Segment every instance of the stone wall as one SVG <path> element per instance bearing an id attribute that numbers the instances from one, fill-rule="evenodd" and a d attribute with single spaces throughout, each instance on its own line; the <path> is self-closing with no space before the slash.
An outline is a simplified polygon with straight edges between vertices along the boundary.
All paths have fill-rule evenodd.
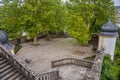
<path id="1" fill-rule="evenodd" d="M 24 42 L 28 42 L 33 40 L 33 38 L 29 39 L 28 40 L 27 36 L 22 36 L 18 38 L 13 40 L 9 40 L 10 43 L 15 44 L 19 44 Z M 47 35 L 44 33 L 40 33 L 37 37 L 37 39 L 42 38 L 43 37 Z"/>
<path id="2" fill-rule="evenodd" d="M 82 80 L 100 80 L 101 70 L 102 68 L 102 64 L 104 56 L 104 49 L 101 49 L 99 53 L 97 54 L 96 55 L 94 62 L 94 63 L 91 70 L 90 69 L 89 73 L 86 73 L 86 75 L 84 79 Z"/>

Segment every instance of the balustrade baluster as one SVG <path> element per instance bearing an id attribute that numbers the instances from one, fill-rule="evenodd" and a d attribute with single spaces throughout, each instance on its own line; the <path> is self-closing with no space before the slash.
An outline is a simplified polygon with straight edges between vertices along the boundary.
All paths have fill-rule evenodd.
<path id="1" fill-rule="evenodd" d="M 75 59 L 71 58 L 67 58 L 65 59 L 54 61 L 52 63 L 52 67 L 56 67 L 64 65 L 69 65 L 70 64 L 75 65 L 82 66 L 90 68 L 92 67 L 93 62 L 92 62 L 85 60 Z"/>

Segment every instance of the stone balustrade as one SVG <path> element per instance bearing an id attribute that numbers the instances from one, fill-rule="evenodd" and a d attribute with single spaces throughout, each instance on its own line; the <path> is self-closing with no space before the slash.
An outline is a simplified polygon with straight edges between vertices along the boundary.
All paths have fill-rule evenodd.
<path id="1" fill-rule="evenodd" d="M 4 57 L 5 59 L 6 57 L 6 60 L 10 62 L 13 66 L 14 67 L 22 74 L 24 75 L 27 80 L 57 80 L 59 76 L 58 72 L 59 73 L 58 71 L 49 72 L 44 74 L 36 74 L 26 67 L 22 65 L 20 65 L 22 64 L 18 62 L 14 57 L 14 55 L 12 55 L 7 49 L 6 51 L 6 47 L 5 49 L 1 44 L 0 46 L 0 55 Z"/>
<path id="2" fill-rule="evenodd" d="M 56 61 L 52 61 L 51 63 L 53 68 L 54 67 L 59 67 L 60 66 L 72 64 L 73 65 L 81 66 L 89 68 L 92 68 L 92 66 L 94 63 L 95 62 L 91 61 L 80 59 L 69 58 L 65 58 L 65 59 L 58 60 Z"/>

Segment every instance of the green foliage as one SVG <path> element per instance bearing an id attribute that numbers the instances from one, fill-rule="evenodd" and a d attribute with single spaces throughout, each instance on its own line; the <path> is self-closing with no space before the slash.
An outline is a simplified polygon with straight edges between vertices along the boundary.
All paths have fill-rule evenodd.
<path id="1" fill-rule="evenodd" d="M 97 25 L 90 27 L 90 31 L 88 31 L 92 34 L 94 34 L 98 35 L 98 33 L 100 30 L 102 25 Z"/>
<path id="2" fill-rule="evenodd" d="M 67 31 L 69 35 L 77 40 L 79 44 L 84 45 L 86 45 L 88 41 L 90 38 L 89 34 L 89 30 L 88 23 L 87 25 L 85 20 L 84 22 L 84 18 L 81 16 L 81 12 L 79 10 L 81 7 L 81 5 L 77 4 L 77 0 L 75 1 L 76 3 L 74 5 L 68 4 L 68 22 L 67 20 L 68 26 Z"/>
<path id="3" fill-rule="evenodd" d="M 101 80 L 119 80 L 120 78 L 120 50 L 119 52 L 120 48 L 120 44 L 119 40 L 116 44 L 115 53 L 114 61 L 113 62 L 110 60 L 110 56 L 106 55 L 104 59 L 103 64 L 101 75 Z M 108 73 L 109 73 L 109 74 L 108 75 Z"/>
<path id="4" fill-rule="evenodd" d="M 34 37 L 35 37 L 40 33 L 43 31 L 43 27 L 42 27 L 39 17 L 41 16 L 37 13 L 41 10 L 38 8 L 42 5 L 41 4 L 40 0 L 26 0 L 22 6 L 20 7 L 23 9 L 20 9 L 24 11 L 24 13 L 20 18 L 21 22 L 22 30 L 28 33 L 29 36 L 33 38 Z"/>
<path id="5" fill-rule="evenodd" d="M 68 3 L 73 5 L 71 5 L 73 10 L 76 10 L 73 12 L 79 12 L 81 17 L 82 17 L 85 24 L 91 29 L 90 32 L 91 33 L 97 33 L 98 29 L 99 31 L 101 26 L 102 25 L 108 21 L 110 15 L 110 17 L 114 22 L 115 17 L 114 19 L 115 12 L 115 8 L 114 3 L 112 0 L 70 0 L 70 3 Z"/>
<path id="6" fill-rule="evenodd" d="M 1 6 L 0 9 L 1 9 L 0 18 L 1 18 L 0 23 L 0 29 L 1 29 L 9 33 L 9 37 L 13 39 L 18 37 L 21 36 L 21 28 L 19 22 L 20 24 L 20 18 L 18 17 L 20 17 L 22 13 L 20 12 L 21 10 L 18 3 L 19 3 L 19 0 L 13 0 L 13 1 L 11 4 L 9 0 L 3 0 L 4 7 Z"/>
<path id="7" fill-rule="evenodd" d="M 62 24 L 62 21 L 60 21 L 61 17 L 63 16 L 62 11 L 61 0 L 55 0 L 57 1 L 51 0 L 29 0 L 25 2 L 22 7 L 23 7 L 23 9 L 26 13 L 22 16 L 21 20 L 23 28 L 27 33 L 28 31 L 29 36 L 34 37 L 36 37 L 39 33 L 44 32 L 46 32 L 48 35 L 50 31 L 55 32 L 56 32 L 58 27 L 59 28 L 63 25 L 60 25 L 60 23 Z M 59 19 L 59 23 L 58 21 Z"/>
<path id="8" fill-rule="evenodd" d="M 71 26 L 67 29 L 69 35 L 74 38 L 82 45 L 86 45 L 89 39 L 90 39 L 89 35 L 89 31 L 88 27 L 86 27 L 82 20 L 81 21 L 80 17 L 76 16 L 73 16 L 70 23 L 73 25 Z M 76 21 L 73 23 L 72 20 Z M 73 26 L 74 26 L 74 27 L 73 28 Z"/>
<path id="9" fill-rule="evenodd" d="M 118 34 L 120 35 L 120 29 L 118 27 Z M 120 38 L 120 37 L 119 35 L 119 40 Z"/>
<path id="10" fill-rule="evenodd" d="M 114 73 L 115 71 L 114 75 L 119 79 L 117 80 L 120 80 L 120 42 L 118 41 L 117 40 L 115 51 L 114 63 L 112 64 L 114 64 L 113 69 L 114 67 Z"/>
<path id="11" fill-rule="evenodd" d="M 93 1 L 89 0 L 70 0 L 70 2 L 67 2 L 66 5 L 67 5 L 67 9 L 66 10 L 68 11 L 67 18 L 68 16 L 67 20 L 68 20 L 67 22 L 68 30 L 67 30 L 70 35 L 74 38 L 78 40 L 78 42 L 79 42 L 83 45 L 87 44 L 87 42 L 90 38 L 92 36 L 88 35 L 91 33 L 92 35 L 93 33 L 97 34 L 103 24 L 108 20 L 109 16 L 110 16 L 111 20 L 115 14 L 115 8 L 113 2 L 114 1 L 108 0 L 91 0 Z"/>
<path id="12" fill-rule="evenodd" d="M 120 43 L 119 40 L 116 44 L 115 53 L 114 64 L 116 65 L 120 65 Z"/>
<path id="13" fill-rule="evenodd" d="M 106 22 L 108 20 L 109 14 L 112 19 L 115 12 L 114 6 L 112 0 L 70 0 L 70 2 L 62 4 L 61 0 L 55 0 L 57 1 L 51 0 L 3 0 L 4 7 L 0 7 L 0 19 L 1 17 L 0 24 L 0 29 L 4 30 L 9 33 L 11 39 L 12 38 L 16 38 L 20 36 L 21 36 L 22 32 L 27 32 L 27 33 L 30 37 L 35 38 L 39 33 L 44 32 L 48 33 L 49 35 L 49 32 L 55 32 L 57 33 L 67 31 L 73 38 L 77 39 L 80 44 L 85 45 L 90 38 L 90 33 L 97 33 L 99 30 L 102 24 Z M 20 1 L 21 1 L 23 2 L 21 3 Z"/>
<path id="14" fill-rule="evenodd" d="M 116 72 L 119 72 L 117 71 L 119 69 L 117 68 L 113 65 L 110 57 L 110 55 L 106 55 L 104 57 L 103 65 L 102 65 L 101 79 L 100 80 L 118 80 L 117 76 L 116 76 Z M 116 71 L 116 72 L 115 72 Z"/>
<path id="15" fill-rule="evenodd" d="M 120 66 L 118 65 L 114 65 L 113 67 L 112 65 L 113 71 L 114 71 L 112 75 L 116 78 L 113 80 L 120 80 L 119 77 L 120 79 L 120 74 L 119 76 L 120 72 Z"/>
<path id="16" fill-rule="evenodd" d="M 17 53 L 22 47 L 22 46 L 18 44 L 16 45 L 15 46 L 15 53 Z"/>

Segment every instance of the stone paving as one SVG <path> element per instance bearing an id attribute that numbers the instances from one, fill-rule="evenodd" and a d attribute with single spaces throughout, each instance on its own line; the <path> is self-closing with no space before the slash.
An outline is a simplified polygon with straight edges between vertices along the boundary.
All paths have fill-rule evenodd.
<path id="1" fill-rule="evenodd" d="M 62 80 L 83 80 L 86 75 L 90 70 L 89 68 L 81 67 L 83 66 L 69 65 L 65 65 L 63 66 L 57 67 L 50 70 L 49 71 L 49 72 L 53 70 L 53 71 L 58 70 L 59 72 L 59 76 L 61 79 Z"/>
<path id="2" fill-rule="evenodd" d="M 84 46 L 79 47 L 79 50 L 83 52 L 84 52 L 86 53 L 82 56 L 73 54 L 74 51 L 78 50 L 76 45 L 75 45 L 72 43 L 71 42 L 72 39 L 70 38 L 54 38 L 50 41 L 47 41 L 43 39 L 42 39 L 37 42 L 41 45 L 35 46 L 31 45 L 32 43 L 32 42 L 20 44 L 23 46 L 21 50 L 19 51 L 18 52 L 15 57 L 19 62 L 26 66 L 33 71 L 37 73 L 43 73 L 49 71 L 51 68 L 51 61 L 57 60 L 65 58 L 78 58 L 76 59 L 82 58 L 96 54 L 92 51 L 92 45 L 91 45 L 87 47 L 82 47 Z M 26 63 L 25 59 L 26 60 L 27 59 L 32 61 L 30 63 Z"/>

